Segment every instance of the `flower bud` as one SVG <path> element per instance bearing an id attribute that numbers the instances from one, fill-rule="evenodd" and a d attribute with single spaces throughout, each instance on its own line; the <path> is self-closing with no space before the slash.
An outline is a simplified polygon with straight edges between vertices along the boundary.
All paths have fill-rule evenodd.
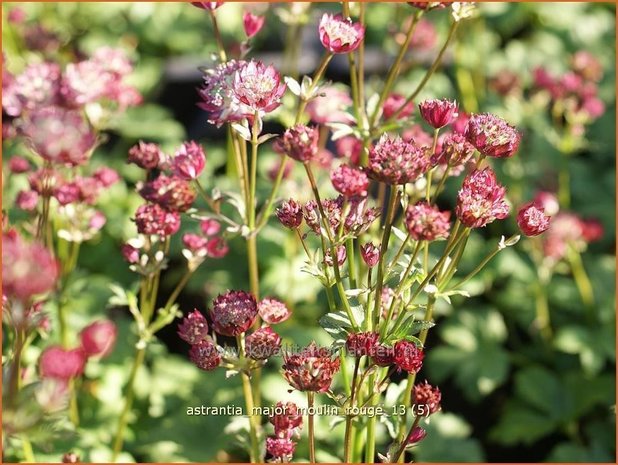
<path id="1" fill-rule="evenodd" d="M 102 320 L 92 323 L 84 328 L 80 334 L 81 344 L 83 351 L 87 357 L 97 356 L 104 357 L 112 352 L 117 336 L 117 327 L 112 321 L 106 320 Z"/>
<path id="2" fill-rule="evenodd" d="M 80 376 L 83 372 L 86 361 L 86 356 L 81 348 L 75 349 L 64 349 L 59 346 L 51 346 L 44 350 L 39 360 L 40 373 L 42 378 L 50 378 L 66 380 Z"/>
<path id="3" fill-rule="evenodd" d="M 178 326 L 178 334 L 183 340 L 192 345 L 196 344 L 203 340 L 206 340 L 208 336 L 208 325 L 205 317 L 196 309 L 187 315 Z"/>

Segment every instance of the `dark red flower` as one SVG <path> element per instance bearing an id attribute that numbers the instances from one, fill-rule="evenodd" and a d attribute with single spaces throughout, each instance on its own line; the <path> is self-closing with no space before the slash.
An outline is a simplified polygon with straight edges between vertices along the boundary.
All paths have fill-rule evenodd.
<path id="1" fill-rule="evenodd" d="M 394 362 L 399 369 L 411 373 L 417 373 L 421 369 L 424 356 L 423 350 L 417 347 L 416 343 L 406 340 L 401 340 L 396 343 L 394 347 Z"/>
<path id="2" fill-rule="evenodd" d="M 244 291 L 240 291 L 230 290 L 224 294 L 220 295 L 214 300 L 212 309 L 210 313 L 214 329 L 217 333 L 228 336 L 237 336 L 247 331 L 253 324 L 258 314 L 257 304 L 254 296 Z"/>
<path id="3" fill-rule="evenodd" d="M 445 99 L 433 99 L 424 101 L 419 104 L 419 109 L 422 117 L 429 125 L 436 129 L 438 129 L 450 124 L 457 115 L 458 108 L 456 102 Z"/>
<path id="4" fill-rule="evenodd" d="M 544 232 L 549 228 L 550 222 L 550 217 L 545 214 L 543 209 L 533 202 L 526 203 L 518 210 L 517 221 L 518 225 L 523 234 L 527 236 L 536 236 Z"/>
<path id="5" fill-rule="evenodd" d="M 263 327 L 258 329 L 245 338 L 245 349 L 248 357 L 255 360 L 265 360 L 277 354 L 281 347 L 281 338 L 271 327 Z"/>
<path id="6" fill-rule="evenodd" d="M 205 317 L 196 309 L 183 318 L 182 323 L 178 325 L 178 334 L 183 340 L 192 345 L 196 344 L 203 340 L 206 340 L 208 336 L 208 325 Z"/>
<path id="7" fill-rule="evenodd" d="M 199 368 L 206 371 L 210 371 L 215 369 L 221 364 L 221 357 L 215 344 L 209 340 L 202 340 L 191 346 L 189 353 L 190 360 Z"/>
<path id="8" fill-rule="evenodd" d="M 340 368 L 340 359 L 337 357 L 333 358 L 330 352 L 327 348 L 320 348 L 313 342 L 299 353 L 288 354 L 284 354 L 283 375 L 292 387 L 300 391 L 325 392 L 329 389 L 332 382 L 333 377 Z"/>

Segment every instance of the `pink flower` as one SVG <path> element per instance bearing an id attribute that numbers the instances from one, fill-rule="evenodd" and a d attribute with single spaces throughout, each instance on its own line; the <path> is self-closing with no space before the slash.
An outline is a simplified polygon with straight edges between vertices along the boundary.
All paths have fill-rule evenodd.
<path id="1" fill-rule="evenodd" d="M 446 164 L 451 167 L 454 167 L 464 165 L 470 160 L 474 153 L 475 148 L 469 143 L 468 143 L 463 135 L 458 133 L 453 133 L 445 136 L 442 142 L 441 151 L 438 158 L 438 162 Z"/>
<path id="2" fill-rule="evenodd" d="M 312 121 L 318 124 L 335 123 L 353 123 L 353 117 L 349 112 L 353 102 L 348 90 L 338 86 L 331 85 L 323 88 L 318 96 L 307 104 L 306 110 Z"/>
<path id="3" fill-rule="evenodd" d="M 16 231 L 10 230 L 2 235 L 2 290 L 4 295 L 24 301 L 28 300 L 36 295 L 45 293 L 53 289 L 59 272 L 58 265 L 49 251 L 39 243 L 26 243 Z"/>
<path id="4" fill-rule="evenodd" d="M 43 351 L 39 360 L 40 373 L 42 378 L 51 378 L 63 380 L 68 380 L 80 376 L 83 372 L 86 361 L 86 356 L 81 348 L 68 350 L 64 349 L 59 346 L 51 346 Z"/>
<path id="5" fill-rule="evenodd" d="M 208 112 L 210 115 L 209 123 L 217 125 L 219 127 L 227 122 L 238 121 L 243 118 L 244 112 L 233 90 L 234 84 L 234 77 L 237 71 L 246 65 L 245 61 L 230 60 L 227 62 L 219 64 L 216 68 L 205 71 L 203 77 L 204 81 L 203 85 L 198 91 L 202 101 L 198 103 L 198 106 Z"/>
<path id="6" fill-rule="evenodd" d="M 342 266 L 345 262 L 347 258 L 347 250 L 344 245 L 340 245 L 335 248 L 336 257 L 338 266 Z M 334 266 L 334 262 L 331 249 L 327 249 L 324 256 L 324 263 L 329 266 Z"/>
<path id="7" fill-rule="evenodd" d="M 439 388 L 431 385 L 426 381 L 423 383 L 416 384 L 413 389 L 413 405 L 419 406 L 423 405 L 428 411 L 428 415 L 438 412 L 441 408 L 441 392 Z"/>
<path id="8" fill-rule="evenodd" d="M 290 200 L 285 201 L 276 209 L 275 213 L 278 219 L 282 225 L 290 229 L 297 229 L 302 223 L 303 217 L 302 206 L 292 199 L 288 199 Z"/>
<path id="9" fill-rule="evenodd" d="M 205 371 L 211 371 L 217 368 L 221 362 L 221 357 L 215 344 L 210 340 L 202 340 L 191 346 L 189 353 L 189 358 L 197 367 Z"/>
<path id="10" fill-rule="evenodd" d="M 24 10 L 22 8 L 18 7 L 14 7 L 8 12 L 8 16 L 7 19 L 9 23 L 14 24 L 19 24 L 24 22 L 26 18 L 26 14 Z"/>
<path id="11" fill-rule="evenodd" d="M 169 176 L 162 174 L 155 179 L 144 184 L 139 190 L 140 195 L 146 200 L 157 204 L 168 210 L 178 212 L 183 212 L 189 209 L 192 205 L 197 195 L 189 182 L 177 176 Z"/>
<path id="12" fill-rule="evenodd" d="M 519 210 L 517 217 L 517 222 L 520 229 L 525 236 L 536 236 L 544 232 L 549 228 L 550 222 L 550 217 L 545 214 L 543 208 L 539 208 L 534 202 L 530 202 L 523 205 Z"/>
<path id="13" fill-rule="evenodd" d="M 340 368 L 340 360 L 338 357 L 332 358 L 330 351 L 325 348 L 320 348 L 313 342 L 299 353 L 288 354 L 284 354 L 283 361 L 283 375 L 290 385 L 299 391 L 326 392 L 330 387 L 333 377 Z"/>
<path id="14" fill-rule="evenodd" d="M 408 445 L 413 445 L 418 443 L 423 440 L 426 436 L 427 434 L 426 430 L 419 426 L 417 426 L 413 429 L 412 433 L 409 436 L 407 442 Z"/>
<path id="15" fill-rule="evenodd" d="M 258 329 L 245 338 L 245 342 L 246 344 L 245 349 L 248 357 L 254 360 L 265 360 L 277 354 L 281 347 L 281 337 L 269 327 L 263 327 Z"/>
<path id="16" fill-rule="evenodd" d="M 319 26 L 319 35 L 321 43 L 326 49 L 332 53 L 346 53 L 351 52 L 357 49 L 364 37 L 365 29 L 361 23 L 353 23 L 351 19 L 345 19 L 340 15 L 333 15 L 326 13 L 322 17 Z"/>
<path id="17" fill-rule="evenodd" d="M 394 362 L 400 370 L 406 371 L 409 373 L 417 373 L 421 369 L 424 356 L 424 352 L 413 342 L 406 340 L 399 340 L 394 347 Z"/>
<path id="18" fill-rule="evenodd" d="M 422 240 L 427 241 L 433 241 L 437 239 L 444 239 L 448 237 L 450 226 L 450 211 L 441 212 L 438 208 L 430 205 L 426 201 L 421 201 L 416 204 L 408 206 L 405 213 L 405 224 L 408 231 L 412 238 L 416 241 Z"/>
<path id="19" fill-rule="evenodd" d="M 215 237 L 210 239 L 209 239 L 206 245 L 207 256 L 214 258 L 222 258 L 227 255 L 229 251 L 229 247 L 224 239 L 220 237 Z"/>
<path id="20" fill-rule="evenodd" d="M 209 328 L 205 317 L 196 309 L 183 318 L 182 323 L 178 325 L 178 334 L 183 340 L 192 345 L 194 345 L 202 341 L 207 339 Z"/>
<path id="21" fill-rule="evenodd" d="M 360 247 L 361 256 L 363 260 L 367 265 L 368 267 L 373 268 L 378 264 L 380 256 L 380 251 L 379 247 L 370 242 Z"/>
<path id="22" fill-rule="evenodd" d="M 362 196 L 366 196 L 369 183 L 369 179 L 366 173 L 360 169 L 345 165 L 341 165 L 330 173 L 331 181 L 335 189 L 340 193 L 346 197 Z"/>
<path id="23" fill-rule="evenodd" d="M 336 151 L 339 157 L 350 159 L 349 160 L 352 165 L 358 166 L 360 161 L 361 154 L 363 149 L 363 145 L 362 141 L 352 136 L 348 136 L 338 139 L 335 143 L 336 147 Z"/>
<path id="24" fill-rule="evenodd" d="M 185 142 L 177 151 L 172 161 L 172 169 L 175 175 L 184 180 L 192 180 L 197 178 L 203 170 L 205 166 L 206 158 L 204 151 L 200 145 L 193 141 Z"/>
<path id="25" fill-rule="evenodd" d="M 81 343 L 81 347 L 86 357 L 98 356 L 103 357 L 110 354 L 114 347 L 117 335 L 117 330 L 116 326 L 112 321 L 106 320 L 101 320 L 92 323 L 82 330 L 80 334 Z"/>
<path id="26" fill-rule="evenodd" d="M 589 219 L 582 222 L 582 233 L 584 241 L 588 243 L 597 241 L 603 238 L 604 233 L 604 229 L 602 224 L 598 221 L 593 219 Z"/>
<path id="27" fill-rule="evenodd" d="M 88 159 L 96 144 L 96 136 L 89 125 L 80 112 L 73 111 L 58 107 L 49 107 L 35 110 L 30 116 L 23 129 L 27 142 L 34 152 L 44 159 L 53 163 L 74 166 L 84 164 Z"/>
<path id="28" fill-rule="evenodd" d="M 384 134 L 375 146 L 369 151 L 368 171 L 369 177 L 387 184 L 396 185 L 405 184 L 414 181 L 422 175 L 429 169 L 430 161 L 425 151 L 412 142 L 405 141 L 397 135 L 394 139 Z"/>
<path id="29" fill-rule="evenodd" d="M 383 115 L 386 120 L 390 119 L 399 109 L 406 101 L 406 97 L 402 95 L 397 93 L 393 93 L 388 96 L 383 105 Z M 397 119 L 402 119 L 406 118 L 410 116 L 414 113 L 415 107 L 414 102 L 410 101 L 412 102 L 407 103 L 399 113 L 397 116 Z"/>
<path id="30" fill-rule="evenodd" d="M 182 236 L 182 241 L 184 246 L 192 252 L 197 253 L 197 252 L 205 250 L 207 245 L 208 239 L 197 234 L 187 233 Z"/>
<path id="31" fill-rule="evenodd" d="M 465 134 L 466 129 L 470 118 L 469 114 L 465 112 L 460 110 L 458 114 L 451 124 L 451 127 L 454 133 L 461 134 Z"/>
<path id="32" fill-rule="evenodd" d="M 136 212 L 135 220 L 139 234 L 169 236 L 175 234 L 180 227 L 180 217 L 179 213 L 166 210 L 157 204 L 145 204 L 140 206 Z"/>
<path id="33" fill-rule="evenodd" d="M 295 160 L 305 163 L 312 161 L 318 155 L 318 147 L 319 133 L 316 128 L 300 124 L 298 124 L 286 130 L 282 136 L 275 142 L 274 149 L 279 152 L 287 155 Z"/>
<path id="34" fill-rule="evenodd" d="M 280 323 L 286 321 L 291 316 L 291 312 L 283 302 L 270 298 L 263 298 L 258 304 L 258 312 L 263 321 L 271 325 Z"/>
<path id="35" fill-rule="evenodd" d="M 81 191 L 80 187 L 77 182 L 69 182 L 59 186 L 54 192 L 53 195 L 57 200 L 59 204 L 63 206 L 79 202 L 81 198 Z"/>
<path id="36" fill-rule="evenodd" d="M 346 349 L 351 356 L 359 358 L 363 356 L 373 357 L 379 344 L 379 334 L 376 332 L 362 332 L 360 333 L 350 333 L 346 341 Z"/>
<path id="37" fill-rule="evenodd" d="M 128 162 L 135 164 L 141 168 L 149 170 L 159 167 L 165 159 L 165 155 L 157 144 L 151 143 L 146 143 L 140 140 L 139 143 L 130 148 L 129 153 Z"/>
<path id="38" fill-rule="evenodd" d="M 419 109 L 422 117 L 429 125 L 436 129 L 438 129 L 450 124 L 457 115 L 458 108 L 456 102 L 445 99 L 433 99 L 424 101 L 419 104 Z"/>
<path id="39" fill-rule="evenodd" d="M 486 113 L 474 115 L 469 119 L 466 130 L 465 135 L 468 141 L 482 154 L 490 157 L 505 158 L 512 157 L 519 147 L 521 136 L 514 127 L 509 124 L 504 120 L 492 114 Z"/>
<path id="40" fill-rule="evenodd" d="M 506 189 L 498 183 L 494 172 L 489 167 L 482 170 L 476 170 L 466 177 L 457 198 L 456 215 L 465 226 L 472 228 L 476 228 L 483 227 L 497 219 L 503 219 L 508 216 L 510 208 L 505 199 Z"/>
<path id="41" fill-rule="evenodd" d="M 200 221 L 200 228 L 202 233 L 206 236 L 213 236 L 219 233 L 221 226 L 219 222 L 214 219 L 208 218 Z"/>
<path id="42" fill-rule="evenodd" d="M 295 442 L 288 438 L 274 438 L 268 437 L 266 440 L 266 450 L 269 455 L 274 459 L 278 460 L 282 462 L 288 462 L 291 460 L 295 450 L 296 444 Z"/>
<path id="43" fill-rule="evenodd" d="M 257 303 L 254 296 L 244 291 L 236 291 L 232 290 L 218 296 L 214 301 L 212 309 L 210 313 L 214 329 L 217 333 L 227 336 L 237 336 L 247 331 L 254 323 L 258 313 Z"/>
<path id="44" fill-rule="evenodd" d="M 539 191 L 534 198 L 533 202 L 540 208 L 544 209 L 545 213 L 550 217 L 556 215 L 559 211 L 560 208 L 557 196 L 554 193 L 546 191 Z"/>
<path id="45" fill-rule="evenodd" d="M 109 187 L 119 181 L 120 177 L 118 173 L 113 169 L 106 167 L 101 167 L 94 172 L 92 176 L 95 180 L 99 182 L 102 187 Z"/>
<path id="46" fill-rule="evenodd" d="M 257 112 L 270 112 L 281 106 L 281 98 L 285 92 L 286 88 L 285 83 L 281 82 L 281 77 L 277 70 L 272 66 L 265 66 L 262 62 L 253 60 L 247 63 L 235 73 L 234 78 L 233 91 L 236 98 L 250 109 L 250 114 Z"/>
<path id="47" fill-rule="evenodd" d="M 252 38 L 263 28 L 265 21 L 265 17 L 256 15 L 246 11 L 243 15 L 243 24 L 245 33 L 248 38 Z"/>
<path id="48" fill-rule="evenodd" d="M 22 190 L 18 192 L 15 202 L 15 205 L 20 209 L 27 211 L 34 211 L 37 207 L 39 196 L 37 192 L 32 190 Z"/>
<path id="49" fill-rule="evenodd" d="M 274 426 L 275 434 L 280 438 L 289 438 L 293 433 L 298 431 L 302 426 L 303 421 L 303 417 L 297 405 L 292 402 L 283 403 L 282 401 L 278 401 L 275 407 L 275 412 L 283 411 L 280 415 L 279 413 L 274 414 L 269 417 L 269 422 Z"/>
<path id="50" fill-rule="evenodd" d="M 128 263 L 133 264 L 138 262 L 140 257 L 140 250 L 137 248 L 127 243 L 122 245 L 121 250 L 123 257 Z"/>
<path id="51" fill-rule="evenodd" d="M 225 3 L 222 1 L 216 1 L 214 2 L 190 2 L 192 5 L 202 9 L 206 9 L 212 11 L 213 11 Z"/>
<path id="52" fill-rule="evenodd" d="M 15 117 L 35 110 L 40 111 L 41 108 L 58 104 L 60 103 L 60 87 L 61 71 L 59 65 L 55 63 L 42 62 L 30 64 L 22 72 L 7 83 L 3 83 L 2 104 L 3 108 L 7 115 Z"/>
<path id="53" fill-rule="evenodd" d="M 30 164 L 28 160 L 23 157 L 19 156 L 12 156 L 9 160 L 9 169 L 11 173 L 16 174 L 26 173 L 26 172 L 30 171 Z"/>
<path id="54" fill-rule="evenodd" d="M 603 67 L 599 60 L 593 55 L 587 51 L 580 50 L 574 54 L 571 60 L 571 66 L 574 72 L 582 76 L 585 80 L 590 81 L 597 82 L 601 80 L 603 76 Z"/>

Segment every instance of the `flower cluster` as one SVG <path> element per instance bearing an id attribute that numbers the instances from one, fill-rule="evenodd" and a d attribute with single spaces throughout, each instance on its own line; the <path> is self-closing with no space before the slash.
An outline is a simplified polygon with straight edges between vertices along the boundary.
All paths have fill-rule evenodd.
<path id="1" fill-rule="evenodd" d="M 334 375 L 339 371 L 340 365 L 340 359 L 332 355 L 329 349 L 319 347 L 313 342 L 299 353 L 292 353 L 284 354 L 284 362 L 282 368 L 284 377 L 293 388 L 300 391 L 321 392 L 325 392 L 330 388 Z"/>
<path id="2" fill-rule="evenodd" d="M 495 174 L 491 168 L 486 168 L 482 170 L 475 170 L 465 178 L 462 187 L 457 196 L 457 204 L 455 212 L 461 223 L 468 227 L 473 228 L 483 227 L 497 219 L 504 219 L 509 215 L 510 208 L 505 199 L 506 189 L 498 183 Z"/>
<path id="3" fill-rule="evenodd" d="M 269 417 L 269 421 L 274 427 L 275 436 L 266 439 L 266 449 L 268 454 L 277 462 L 290 462 L 295 449 L 296 442 L 292 440 L 293 435 L 298 437 L 303 423 L 303 419 L 298 407 L 294 402 L 284 402 L 278 401 L 274 409 L 275 413 Z"/>
<path id="4" fill-rule="evenodd" d="M 369 152 L 368 173 L 369 177 L 378 181 L 393 185 L 405 184 L 414 181 L 428 170 L 430 165 L 430 161 L 426 151 L 421 148 L 412 141 L 405 141 L 399 136 L 392 138 L 384 134 L 378 142 Z"/>

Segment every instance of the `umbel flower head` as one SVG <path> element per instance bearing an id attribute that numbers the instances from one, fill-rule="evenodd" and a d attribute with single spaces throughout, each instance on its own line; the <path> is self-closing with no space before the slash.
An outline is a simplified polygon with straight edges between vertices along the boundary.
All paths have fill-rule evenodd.
<path id="1" fill-rule="evenodd" d="M 231 60 L 220 64 L 213 69 L 205 70 L 203 78 L 203 86 L 197 91 L 202 100 L 197 105 L 209 113 L 209 123 L 217 125 L 219 127 L 227 122 L 238 121 L 243 118 L 243 110 L 239 102 L 234 93 L 234 78 L 237 71 L 245 66 L 246 62 L 241 60 Z"/>
<path id="2" fill-rule="evenodd" d="M 128 163 L 132 163 L 146 170 L 154 169 L 161 166 L 165 159 L 165 155 L 157 144 L 153 143 L 147 143 L 143 141 L 138 141 L 140 142 L 129 149 Z"/>
<path id="3" fill-rule="evenodd" d="M 371 357 L 375 355 L 378 344 L 379 334 L 375 332 L 363 332 L 359 333 L 349 333 L 346 343 L 346 348 L 349 354 L 355 357 L 367 356 Z"/>
<path id="4" fill-rule="evenodd" d="M 451 123 L 457 115 L 458 108 L 456 102 L 445 99 L 432 99 L 430 100 L 425 100 L 419 104 L 419 109 L 422 117 L 429 125 L 436 129 L 441 128 Z"/>
<path id="5" fill-rule="evenodd" d="M 295 450 L 296 443 L 289 438 L 272 438 L 270 437 L 266 439 L 266 450 L 269 455 L 274 459 L 278 461 L 284 462 L 288 462 L 291 460 Z"/>
<path id="6" fill-rule="evenodd" d="M 488 167 L 482 170 L 476 170 L 469 174 L 464 180 L 463 185 L 457 196 L 456 214 L 460 221 L 466 226 L 472 228 L 476 228 L 483 227 L 497 219 L 503 219 L 508 216 L 510 208 L 505 199 L 506 189 L 497 182 L 495 174 L 491 168 Z"/>
<path id="7" fill-rule="evenodd" d="M 100 320 L 92 323 L 84 328 L 80 333 L 81 347 L 87 357 L 97 356 L 98 357 L 104 357 L 110 354 L 114 347 L 117 335 L 117 327 L 111 320 Z"/>
<path id="8" fill-rule="evenodd" d="M 378 264 L 380 256 L 380 248 L 372 243 L 370 242 L 361 246 L 360 249 L 361 256 L 363 260 L 367 265 L 368 267 L 373 268 Z"/>
<path id="9" fill-rule="evenodd" d="M 525 204 L 519 209 L 517 217 L 517 222 L 520 229 L 526 236 L 536 236 L 546 231 L 550 225 L 550 217 L 546 215 L 543 208 L 533 202 L 530 202 Z"/>
<path id="10" fill-rule="evenodd" d="M 345 197 L 366 196 L 369 183 L 369 178 L 365 172 L 357 168 L 346 165 L 341 165 L 331 172 L 330 178 L 335 189 Z"/>
<path id="11" fill-rule="evenodd" d="M 419 147 L 412 141 L 405 141 L 399 136 L 392 138 L 385 134 L 380 139 L 376 145 L 369 151 L 368 170 L 369 177 L 387 184 L 396 185 L 405 184 L 414 181 L 428 170 L 430 165 L 430 160 L 424 150 Z"/>
<path id="12" fill-rule="evenodd" d="M 80 376 L 83 372 L 86 361 L 86 356 L 81 348 L 75 349 L 64 349 L 59 346 L 49 346 L 42 354 L 39 360 L 39 365 L 40 373 L 42 378 L 52 378 L 62 380 L 68 380 Z"/>
<path id="13" fill-rule="evenodd" d="M 176 233 L 180 227 L 180 214 L 177 212 L 169 211 L 156 204 L 152 204 L 148 203 L 140 206 L 137 210 L 135 216 L 135 223 L 140 234 L 151 235 L 170 236 Z"/>
<path id="14" fill-rule="evenodd" d="M 401 340 L 396 343 L 394 347 L 394 363 L 399 369 L 410 373 L 417 373 L 421 369 L 424 356 L 423 350 L 417 347 L 416 343 L 406 340 Z"/>
<path id="15" fill-rule="evenodd" d="M 140 195 L 146 200 L 157 204 L 169 211 L 183 212 L 189 209 L 193 203 L 197 195 L 190 182 L 175 175 L 169 176 L 162 174 L 155 179 L 144 184 L 139 190 Z"/>
<path id="16" fill-rule="evenodd" d="M 437 207 L 429 205 L 426 201 L 421 201 L 416 204 L 408 206 L 405 215 L 405 224 L 408 231 L 412 238 L 416 241 L 422 240 L 427 241 L 433 241 L 437 239 L 443 239 L 448 236 L 450 228 L 450 211 L 441 212 Z"/>
<path id="17" fill-rule="evenodd" d="M 282 401 L 278 401 L 275 407 L 275 412 L 282 411 L 282 414 L 274 414 L 269 417 L 269 421 L 274 427 L 276 436 L 281 437 L 288 438 L 295 432 L 302 427 L 303 417 L 299 410 L 298 406 L 292 402 L 283 403 Z"/>
<path id="18" fill-rule="evenodd" d="M 364 38 L 365 28 L 359 23 L 353 23 L 351 19 L 345 19 L 340 15 L 333 15 L 326 13 L 322 16 L 319 25 L 319 35 L 321 43 L 326 49 L 332 53 L 347 53 L 356 50 Z"/>
<path id="19" fill-rule="evenodd" d="M 251 113 L 260 112 L 268 113 L 274 110 L 281 105 L 281 98 L 285 92 L 287 86 L 281 80 L 280 74 L 272 65 L 268 66 L 259 61 L 252 60 L 237 70 L 234 76 L 233 92 L 236 98 L 242 103 L 248 107 Z"/>
<path id="20" fill-rule="evenodd" d="M 287 129 L 281 137 L 274 142 L 274 149 L 280 153 L 285 154 L 294 159 L 303 163 L 307 163 L 314 159 L 318 153 L 318 146 L 319 134 L 318 130 L 314 127 L 307 126 L 302 124 L 298 124 L 288 129 Z"/>
<path id="21" fill-rule="evenodd" d="M 263 321 L 271 325 L 280 323 L 287 320 L 291 316 L 291 312 L 283 302 L 270 298 L 263 298 L 258 304 L 258 312 Z"/>
<path id="22" fill-rule="evenodd" d="M 277 354 L 277 353 L 281 347 L 281 338 L 271 327 L 261 327 L 245 338 L 245 349 L 248 357 L 255 360 L 265 360 Z"/>
<path id="23" fill-rule="evenodd" d="M 221 364 L 221 357 L 215 344 L 210 340 L 201 340 L 196 344 L 192 345 L 189 351 L 189 359 L 199 368 L 206 371 L 210 371 L 215 369 Z"/>
<path id="24" fill-rule="evenodd" d="M 519 147 L 521 136 L 517 130 L 503 119 L 493 114 L 485 113 L 471 116 L 468 122 L 465 133 L 466 139 L 482 154 L 486 156 L 500 158 L 507 158 L 513 156 Z"/>
<path id="25" fill-rule="evenodd" d="M 207 338 L 209 328 L 205 317 L 196 308 L 194 311 L 190 313 L 185 317 L 183 318 L 182 323 L 178 325 L 178 334 L 183 340 L 192 345 L 194 345 Z"/>
<path id="26" fill-rule="evenodd" d="M 340 368 L 340 361 L 338 357 L 332 358 L 330 351 L 326 348 L 320 348 L 316 346 L 315 342 L 313 342 L 299 353 L 284 354 L 283 375 L 292 387 L 300 391 L 321 392 L 326 392 L 330 387 L 333 377 Z"/>
<path id="27" fill-rule="evenodd" d="M 456 167 L 466 164 L 470 159 L 474 153 L 475 148 L 467 141 L 463 135 L 457 133 L 453 133 L 445 136 L 442 142 L 441 151 L 439 156 L 437 162 L 446 164 L 451 167 Z"/>
<path id="28" fill-rule="evenodd" d="M 302 223 L 303 218 L 303 214 L 301 205 L 292 199 L 283 202 L 280 207 L 276 209 L 275 213 L 282 225 L 290 229 L 297 229 Z"/>
<path id="29" fill-rule="evenodd" d="M 214 300 L 212 309 L 210 314 L 214 330 L 221 335 L 230 336 L 237 336 L 247 331 L 253 324 L 258 314 L 257 304 L 254 296 L 246 292 L 242 291 L 230 290 L 224 294 L 220 295 Z"/>
<path id="30" fill-rule="evenodd" d="M 439 388 L 431 386 L 426 380 L 422 383 L 416 384 L 413 389 L 413 404 L 418 406 L 423 405 L 428 409 L 428 414 L 432 414 L 438 412 L 441 408 L 440 401 L 441 403 L 441 392 Z"/>
<path id="31" fill-rule="evenodd" d="M 184 180 L 192 180 L 197 178 L 205 168 L 206 156 L 202 147 L 194 141 L 190 141 L 182 144 L 182 145 L 177 151 L 172 161 L 172 169 L 175 175 Z"/>

